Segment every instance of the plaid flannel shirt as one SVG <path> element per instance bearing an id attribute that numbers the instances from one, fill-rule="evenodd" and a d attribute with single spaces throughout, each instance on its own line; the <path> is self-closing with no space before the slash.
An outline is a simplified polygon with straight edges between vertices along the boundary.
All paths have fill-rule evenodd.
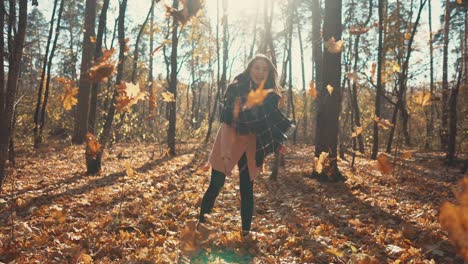
<path id="1" fill-rule="evenodd" d="M 269 93 L 262 104 L 249 109 L 240 109 L 237 120 L 234 120 L 235 102 L 238 97 L 242 106 L 247 100 L 247 95 L 250 90 L 250 81 L 246 77 L 238 76 L 232 84 L 228 88 L 224 98 L 223 105 L 220 118 L 222 122 L 235 127 L 237 133 L 243 135 L 251 133 L 256 133 L 256 165 L 261 166 L 266 156 L 277 151 L 279 147 L 285 144 L 289 135 L 294 131 L 295 125 L 279 110 L 278 105 L 280 96 L 275 93 Z"/>

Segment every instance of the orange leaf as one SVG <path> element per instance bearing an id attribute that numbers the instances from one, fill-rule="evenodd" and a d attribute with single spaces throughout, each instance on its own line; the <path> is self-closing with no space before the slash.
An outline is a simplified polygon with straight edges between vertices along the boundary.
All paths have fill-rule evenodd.
<path id="1" fill-rule="evenodd" d="M 86 135 L 86 153 L 94 159 L 96 159 L 97 155 L 101 152 L 102 145 L 99 143 L 97 139 L 92 133 L 88 132 Z"/>
<path id="2" fill-rule="evenodd" d="M 411 159 L 413 156 L 413 152 L 411 151 L 406 151 L 402 153 L 401 157 L 404 159 Z"/>
<path id="3" fill-rule="evenodd" d="M 442 206 L 440 210 L 439 221 L 443 229 L 448 232 L 448 236 L 452 243 L 456 245 L 459 250 L 460 255 L 464 258 L 465 261 L 468 260 L 468 214 L 468 175 L 466 175 L 459 183 L 460 190 L 455 195 L 460 205 L 456 205 L 449 202 L 445 202 Z"/>
<path id="4" fill-rule="evenodd" d="M 103 54 L 89 70 L 88 75 L 90 81 L 96 83 L 100 82 L 102 81 L 107 82 L 108 78 L 114 74 L 115 70 L 115 62 L 113 62 L 109 61 L 115 50 L 113 47 L 111 50 L 107 50 L 103 51 Z"/>
<path id="5" fill-rule="evenodd" d="M 342 51 L 344 47 L 344 41 L 342 40 L 336 41 L 334 37 L 332 37 L 324 43 L 325 47 L 330 53 L 334 54 L 342 52 Z"/>
<path id="6" fill-rule="evenodd" d="M 244 106 L 244 108 L 248 109 L 253 107 L 257 105 L 261 105 L 266 98 L 269 93 L 273 91 L 272 89 L 264 89 L 264 82 L 266 81 L 262 81 L 257 89 L 249 92 L 247 96 L 247 100 Z"/>
<path id="7" fill-rule="evenodd" d="M 382 174 L 391 174 L 393 170 L 393 167 L 388 156 L 386 154 L 382 153 L 378 155 L 377 160 L 377 166 L 379 170 L 380 170 Z"/>
<path id="8" fill-rule="evenodd" d="M 118 90 L 119 95 L 116 99 L 116 103 L 115 105 L 117 109 L 119 112 L 123 112 L 129 110 L 131 106 L 135 104 L 140 100 L 141 100 L 145 99 L 147 95 L 146 92 L 142 92 L 138 84 L 129 83 L 125 82 L 121 82 L 121 84 L 116 86 L 117 92 Z"/>
<path id="9" fill-rule="evenodd" d="M 355 25 L 350 27 L 349 32 L 352 35 L 360 35 L 368 32 L 371 28 L 367 28 Z"/>
<path id="10" fill-rule="evenodd" d="M 196 234 L 195 232 L 197 221 L 193 220 L 187 222 L 186 225 L 182 231 L 180 237 L 180 244 L 181 250 L 184 254 L 189 255 L 194 255 L 198 250 L 195 239 Z"/>
<path id="11" fill-rule="evenodd" d="M 370 71 L 371 75 L 371 77 L 372 79 L 375 75 L 376 71 L 376 67 L 377 67 L 376 63 L 373 63 L 371 69 L 371 73 Z"/>
<path id="12" fill-rule="evenodd" d="M 309 89 L 309 93 L 312 98 L 312 99 L 316 99 L 317 97 L 317 91 L 315 87 L 315 83 L 312 81 L 310 81 L 309 87 L 310 87 Z"/>
<path id="13" fill-rule="evenodd" d="M 385 119 L 381 119 L 378 117 L 374 116 L 373 119 L 376 123 L 377 121 L 378 126 L 379 126 L 386 130 L 394 126 L 394 124 L 392 124 L 389 120 Z"/>

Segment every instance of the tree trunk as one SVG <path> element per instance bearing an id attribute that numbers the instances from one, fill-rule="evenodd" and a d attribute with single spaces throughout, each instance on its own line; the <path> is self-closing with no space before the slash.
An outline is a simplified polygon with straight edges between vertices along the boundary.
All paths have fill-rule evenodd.
<path id="1" fill-rule="evenodd" d="M 211 112 L 208 125 L 208 129 L 206 137 L 204 142 L 207 143 L 211 137 L 212 125 L 216 112 L 217 107 L 218 109 L 218 102 L 220 95 L 220 55 L 219 34 L 219 0 L 217 0 L 217 10 L 216 31 L 216 45 L 217 67 L 217 79 L 216 77 L 217 91 L 215 96 L 215 100 L 213 105 L 213 109 Z"/>
<path id="2" fill-rule="evenodd" d="M 322 77 L 323 67 L 323 63 L 322 36 L 321 32 L 322 22 L 322 17 L 321 15 L 322 11 L 321 4 L 320 0 L 312 0 L 312 47 L 314 70 L 315 75 L 312 78 L 315 82 L 316 87 L 321 87 L 323 84 Z M 317 100 L 315 100 L 315 103 L 311 103 L 311 117 L 315 121 L 311 123 L 314 124 L 312 129 L 313 129 L 316 135 L 317 119 L 316 112 L 317 104 Z M 316 136 L 311 136 L 312 143 L 315 144 Z"/>
<path id="3" fill-rule="evenodd" d="M 357 127 L 361 127 L 360 115 L 360 111 L 359 106 L 357 94 L 357 82 L 353 80 L 351 99 L 351 101 L 354 117 L 354 125 Z M 354 59 L 353 72 L 358 72 L 359 51 L 360 35 L 357 35 L 355 39 L 354 46 Z M 373 0 L 369 0 L 369 13 L 367 18 L 365 22 L 361 25 L 364 29 L 368 25 L 372 16 L 373 4 Z M 364 145 L 363 136 L 361 132 L 357 137 L 359 152 L 364 153 Z"/>
<path id="4" fill-rule="evenodd" d="M 9 35 L 7 40 L 12 40 L 10 53 L 9 54 L 9 67 L 7 83 L 4 100 L 4 105 L 0 106 L 0 127 L 3 127 L 0 131 L 0 191 L 1 193 L 2 183 L 6 176 L 6 162 L 8 155 L 8 147 L 12 129 L 11 127 L 13 116 L 13 110 L 16 96 L 18 80 L 25 37 L 27 22 L 27 0 L 19 0 L 19 13 L 18 18 L 17 31 L 14 37 Z M 4 14 L 2 10 L 1 20 L 0 18 L 1 33 L 3 33 L 4 23 Z M 0 82 L 2 91 L 3 90 L 4 84 L 3 73 Z M 16 12 L 10 10 L 10 17 L 16 18 Z M 4 47 L 3 39 L 0 43 L 1 52 L 3 53 Z M 8 27 L 13 27 L 14 19 L 10 19 Z M 10 1 L 10 5 L 13 5 L 12 9 L 17 10 L 14 1 Z M 1 6 L 4 11 L 4 1 Z M 0 73 L 4 71 L 2 67 Z"/>
<path id="5" fill-rule="evenodd" d="M 88 73 L 93 57 L 95 46 L 92 40 L 95 36 L 96 0 L 86 0 L 84 32 L 83 37 L 82 57 L 80 69 L 80 73 L 78 97 L 77 112 L 75 117 L 74 132 L 72 139 L 72 144 L 83 144 L 85 137 L 85 135 L 88 131 L 88 123 L 90 99 L 90 90 L 91 84 L 89 80 Z"/>
<path id="6" fill-rule="evenodd" d="M 44 57 L 42 70 L 41 73 L 41 77 L 38 89 L 38 93 L 35 111 L 34 116 L 34 148 L 38 148 L 42 140 L 39 133 L 40 119 L 40 112 L 42 108 L 43 99 L 42 98 L 43 91 L 46 74 L 46 70 L 48 59 L 50 46 L 52 38 L 55 15 L 57 6 L 58 0 L 55 0 L 52 12 L 52 16 L 51 16 L 49 32 L 46 49 Z"/>
<path id="7" fill-rule="evenodd" d="M 51 52 L 48 60 L 47 71 L 47 75 L 45 89 L 44 100 L 41 111 L 39 128 L 38 143 L 41 143 L 42 141 L 43 130 L 45 122 L 46 109 L 49 95 L 50 84 L 52 61 L 55 54 L 55 52 L 60 31 L 60 26 L 62 14 L 63 12 L 64 0 L 61 0 L 57 20 L 57 24 L 55 32 L 54 43 L 53 41 Z M 35 143 L 36 145 L 36 140 Z"/>
<path id="8" fill-rule="evenodd" d="M 106 28 L 107 16 L 107 12 L 110 0 L 104 0 L 99 19 L 98 31 L 96 39 L 96 44 L 94 56 L 94 60 L 95 60 L 102 56 L 102 50 L 103 36 Z M 99 83 L 93 83 L 92 86 L 91 93 L 89 119 L 89 131 L 94 134 L 96 133 L 97 107 L 98 103 L 97 97 L 100 89 Z"/>
<path id="9" fill-rule="evenodd" d="M 99 138 L 99 141 L 102 146 L 100 151 L 97 155 L 95 159 L 89 155 L 88 150 L 86 153 L 86 157 L 87 173 L 92 175 L 101 172 L 103 154 L 108 140 L 109 140 L 112 124 L 114 117 L 116 108 L 115 107 L 116 98 L 118 97 L 117 89 L 113 88 L 114 91 L 109 105 L 109 109 L 106 117 L 104 126 L 103 127 L 103 131 Z M 119 62 L 117 68 L 116 84 L 120 84 L 123 78 L 123 72 L 125 60 L 126 45 L 125 38 L 125 15 L 127 4 L 127 0 L 122 0 L 119 8 L 118 27 L 119 54 Z"/>
<path id="10" fill-rule="evenodd" d="M 378 118 L 381 118 L 380 112 L 381 106 L 381 101 L 380 103 L 382 91 L 382 79 L 383 45 L 383 16 L 384 0 L 379 0 L 378 13 L 379 11 L 379 23 L 378 46 L 378 51 L 377 74 L 377 81 L 375 107 L 375 111 L 374 115 Z M 375 160 L 377 158 L 379 143 L 379 130 L 378 123 L 374 121 L 373 138 L 373 145 L 372 149 L 371 158 Z"/>
<path id="11" fill-rule="evenodd" d="M 320 175 L 314 172 L 314 176 L 322 178 L 327 177 L 329 180 L 336 181 L 344 179 L 338 169 L 337 162 L 337 151 L 338 129 L 339 123 L 338 119 L 341 109 L 341 82 L 341 53 L 335 53 L 325 50 L 323 57 L 323 83 L 319 88 L 317 102 L 318 100 L 317 127 L 315 156 L 319 157 L 322 152 L 329 153 L 330 165 Z M 342 26 L 341 19 L 342 0 L 327 0 L 325 3 L 325 16 L 323 30 L 323 34 L 324 40 L 330 40 L 333 36 L 337 41 L 341 39 Z M 326 88 L 327 84 L 333 87 L 333 92 L 329 93 Z"/>
<path id="12" fill-rule="evenodd" d="M 442 78 L 442 92 L 441 115 L 441 123 L 440 134 L 441 146 L 442 150 L 446 150 L 448 141 L 447 135 L 448 119 L 448 106 L 447 108 L 448 100 L 448 57 L 449 35 L 450 13 L 450 0 L 446 0 L 444 25 L 443 33 L 444 31 L 443 48 L 443 55 Z"/>
<path id="13" fill-rule="evenodd" d="M 177 59 L 178 37 L 178 22 L 174 18 L 172 28 L 172 42 L 171 57 L 170 61 L 171 67 L 169 88 L 168 91 L 174 95 L 174 102 L 168 102 L 169 118 L 169 124 L 167 134 L 167 145 L 169 149 L 169 153 L 172 157 L 176 155 L 176 148 L 175 144 L 176 134 L 176 113 L 177 91 Z M 179 0 L 173 0 L 173 8 L 178 9 Z"/>
<path id="14" fill-rule="evenodd" d="M 295 0 L 291 0 L 290 5 L 290 16 L 288 26 L 288 62 L 288 70 L 289 74 L 288 78 L 289 104 L 288 109 L 291 109 L 292 117 L 294 123 L 296 123 L 296 118 L 294 100 L 293 86 L 292 79 L 292 48 L 293 26 L 293 19 L 295 11 Z M 293 143 L 296 144 L 297 129 L 295 129 L 293 135 Z"/>
<path id="15" fill-rule="evenodd" d="M 302 87 L 303 99 L 304 103 L 303 112 L 303 138 L 306 139 L 307 137 L 308 117 L 308 110 L 307 112 L 308 106 L 308 97 L 306 90 L 305 68 L 304 57 L 304 51 L 302 37 L 301 27 L 300 22 L 302 21 L 298 21 L 297 24 L 300 51 L 301 61 L 301 67 Z"/>
<path id="16" fill-rule="evenodd" d="M 388 153 L 390 153 L 394 134 L 397 124 L 398 111 L 401 110 L 403 119 L 408 119 L 408 113 L 406 108 L 404 99 L 406 91 L 407 85 L 408 72 L 410 56 L 411 56 L 412 46 L 419 22 L 421 15 L 421 13 L 427 0 L 421 0 L 420 5 L 416 19 L 411 34 L 410 38 L 408 42 L 406 57 L 402 67 L 402 71 L 399 76 L 399 88 L 397 94 L 397 103 L 396 103 L 392 118 L 392 123 L 393 125 L 390 129 L 389 138 L 386 151 Z M 409 132 L 407 129 L 407 123 L 405 128 L 405 122 L 403 122 L 404 128 L 404 133 L 406 142 L 405 143 L 409 146 Z"/>
<path id="17" fill-rule="evenodd" d="M 139 50 L 139 44 L 141 40 L 141 37 L 148 21 L 152 13 L 152 11 L 154 7 L 154 1 L 152 1 L 151 4 L 150 8 L 144 21 L 140 28 L 139 32 L 136 39 L 134 51 L 133 56 L 133 60 L 132 75 L 131 79 L 133 84 L 137 84 L 137 76 L 138 68 L 137 66 L 139 54 L 138 52 Z"/>
<path id="18" fill-rule="evenodd" d="M 253 26 L 253 38 L 252 43 L 250 49 L 248 58 L 249 60 L 253 58 L 253 53 L 256 42 L 257 36 L 257 24 L 259 13 L 260 8 L 260 4 L 261 3 L 257 2 L 257 11 L 255 17 L 255 18 Z"/>
<path id="19" fill-rule="evenodd" d="M 430 59 L 430 94 L 432 100 L 434 97 L 434 89 L 435 91 L 434 82 L 434 69 L 433 48 L 433 44 L 432 21 L 432 16 L 431 1 L 428 1 L 428 15 L 429 33 L 429 37 Z M 425 149 L 432 149 L 432 144 L 434 125 L 434 104 L 432 103 L 429 108 L 427 115 L 428 115 L 427 119 L 428 121 L 426 127 L 426 136 Z"/>
<path id="20" fill-rule="evenodd" d="M 447 153 L 446 157 L 448 165 L 453 165 L 455 160 L 456 144 L 457 122 L 457 100 L 459 89 L 461 82 L 463 73 L 463 69 L 462 62 L 463 58 L 461 58 L 459 67 L 460 69 L 458 74 L 458 78 L 456 86 L 452 89 L 451 94 L 449 101 L 449 121 L 448 140 Z M 463 47 L 463 43 L 462 45 L 461 47 Z"/>

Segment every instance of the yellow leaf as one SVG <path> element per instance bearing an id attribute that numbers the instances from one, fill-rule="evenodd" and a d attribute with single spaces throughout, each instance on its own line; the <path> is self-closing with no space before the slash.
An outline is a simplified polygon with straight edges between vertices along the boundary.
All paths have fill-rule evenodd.
<path id="1" fill-rule="evenodd" d="M 91 256 L 85 253 L 81 253 L 78 259 L 78 262 L 76 263 L 91 264 L 93 263 L 93 260 Z"/>
<path id="2" fill-rule="evenodd" d="M 352 35 L 360 35 L 368 32 L 371 28 L 367 28 L 356 25 L 350 27 L 349 32 Z"/>
<path id="3" fill-rule="evenodd" d="M 88 132 L 86 135 L 86 153 L 91 157 L 94 159 L 96 159 L 97 155 L 101 152 L 102 145 L 99 143 L 97 139 L 92 133 Z"/>
<path id="4" fill-rule="evenodd" d="M 264 85 L 265 81 L 262 81 L 257 89 L 250 91 L 247 96 L 247 100 L 244 106 L 244 107 L 248 109 L 253 107 L 257 105 L 261 105 L 266 98 L 269 93 L 274 91 L 272 90 L 274 89 L 264 89 Z"/>
<path id="5" fill-rule="evenodd" d="M 174 94 L 173 94 L 169 92 L 164 92 L 161 94 L 163 97 L 163 101 L 168 102 L 175 102 L 175 99 Z"/>
<path id="6" fill-rule="evenodd" d="M 352 137 L 356 137 L 361 134 L 363 130 L 362 127 L 356 127 L 356 130 L 352 133 Z"/>
<path id="7" fill-rule="evenodd" d="M 316 99 L 317 97 L 317 91 L 315 87 L 315 83 L 312 81 L 310 81 L 309 85 L 310 89 L 309 87 L 309 93 L 312 98 L 312 99 Z"/>
<path id="8" fill-rule="evenodd" d="M 146 92 L 142 92 L 138 84 L 129 83 L 125 82 L 121 82 L 121 84 L 120 85 L 116 85 L 116 90 L 118 91 L 119 95 L 116 99 L 116 103 L 115 105 L 118 111 L 121 112 L 128 110 L 132 106 L 138 102 L 140 100 L 142 100 L 146 98 L 147 94 Z"/>
<path id="9" fill-rule="evenodd" d="M 313 166 L 314 164 L 314 170 L 318 173 L 322 173 L 324 169 L 325 169 L 328 167 L 329 163 L 329 158 L 328 160 L 329 153 L 325 152 L 321 152 L 319 158 L 316 157 L 315 156 L 313 162 L 314 160 Z"/>
<path id="10" fill-rule="evenodd" d="M 332 94 L 334 89 L 331 85 L 327 85 L 326 90 L 327 88 L 328 93 L 331 95 Z"/>
<path id="11" fill-rule="evenodd" d="M 423 92 L 425 91 L 417 93 L 414 95 L 413 96 L 413 101 L 415 104 L 425 107 L 423 106 L 428 106 L 432 104 L 432 96 L 430 92 Z"/>
<path id="12" fill-rule="evenodd" d="M 65 87 L 65 92 L 63 96 L 62 97 L 62 104 L 64 109 L 67 110 L 71 110 L 73 106 L 77 104 L 78 100 L 77 100 L 76 96 L 78 93 L 78 87 L 71 88 L 71 87 L 72 86 L 68 85 L 66 86 Z"/>
<path id="13" fill-rule="evenodd" d="M 392 124 L 389 120 L 385 119 L 381 119 L 378 117 L 374 116 L 373 119 L 376 123 L 377 121 L 378 126 L 379 126 L 386 130 L 394 126 L 394 124 Z"/>
<path id="14" fill-rule="evenodd" d="M 325 47 L 330 53 L 334 54 L 342 52 L 342 51 L 344 47 L 344 41 L 342 40 L 336 41 L 334 37 L 331 37 L 329 40 L 324 43 Z"/>
<path id="15" fill-rule="evenodd" d="M 388 156 L 386 154 L 382 153 L 378 155 L 377 160 L 377 166 L 379 170 L 380 170 L 382 174 L 391 174 L 393 170 L 393 167 Z"/>
<path id="16" fill-rule="evenodd" d="M 134 176 L 134 171 L 131 166 L 129 162 L 127 160 L 125 163 L 126 172 L 127 176 L 131 178 L 132 177 Z"/>

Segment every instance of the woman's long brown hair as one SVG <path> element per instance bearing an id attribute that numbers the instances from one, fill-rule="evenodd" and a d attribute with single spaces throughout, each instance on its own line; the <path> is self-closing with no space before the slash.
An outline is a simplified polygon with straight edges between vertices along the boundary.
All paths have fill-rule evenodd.
<path id="1" fill-rule="evenodd" d="M 272 62 L 266 55 L 262 54 L 256 54 L 255 57 L 250 60 L 248 64 L 246 69 L 244 70 L 242 74 L 244 74 L 250 78 L 250 71 L 253 66 L 254 63 L 258 60 L 263 60 L 267 63 L 269 68 L 269 72 L 264 88 L 267 89 L 274 89 L 276 93 L 280 95 L 281 93 L 281 87 L 279 83 L 278 77 L 278 73 L 276 68 L 273 64 Z"/>

